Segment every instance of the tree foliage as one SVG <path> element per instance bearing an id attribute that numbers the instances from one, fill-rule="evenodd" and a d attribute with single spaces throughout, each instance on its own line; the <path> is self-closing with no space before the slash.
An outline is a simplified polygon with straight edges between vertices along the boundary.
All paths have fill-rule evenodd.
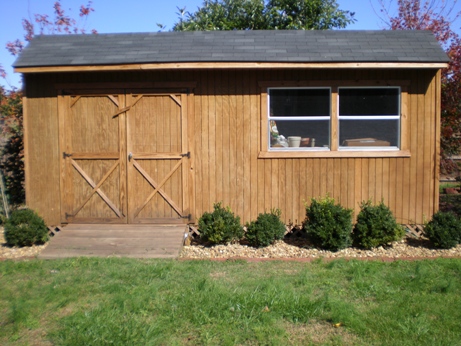
<path id="1" fill-rule="evenodd" d="M 3 123 L 2 130 L 2 138 L 0 160 L 0 168 L 5 178 L 5 183 L 11 204 L 22 204 L 25 198 L 24 187 L 24 156 L 23 131 L 22 92 L 13 87 L 9 91 L 0 85 L 0 119 Z M 23 19 L 22 23 L 24 30 L 24 40 L 17 39 L 6 44 L 6 48 L 13 56 L 17 56 L 23 49 L 26 42 L 30 41 L 35 35 L 48 34 L 62 34 L 85 33 L 84 24 L 90 13 L 94 11 L 92 7 L 92 1 L 80 6 L 78 17 L 74 18 L 67 14 L 63 7 L 61 0 L 56 0 L 53 5 L 53 14 L 52 18 L 45 14 L 34 14 L 33 19 Z M 6 81 L 6 73 L 0 63 L 0 76 Z M 96 33 L 95 29 L 90 32 Z"/>
<path id="2" fill-rule="evenodd" d="M 354 13 L 340 9 L 335 0 L 218 0 L 205 0 L 202 6 L 192 13 L 179 8 L 179 20 L 173 27 L 173 31 L 201 31 L 224 30 L 256 30 L 289 29 L 318 30 L 342 28 L 355 21 Z"/>
<path id="3" fill-rule="evenodd" d="M 442 168 L 450 170 L 452 166 L 450 156 L 460 153 L 461 147 L 461 38 L 453 28 L 454 24 L 460 16 L 461 12 L 453 13 L 457 1 L 435 0 L 397 0 L 398 11 L 396 15 L 392 15 L 389 10 L 392 0 L 378 0 L 385 21 L 391 30 L 431 30 L 450 58 L 449 66 L 442 71 L 441 126 L 441 146 Z"/>
<path id="4" fill-rule="evenodd" d="M 56 0 L 53 5 L 53 18 L 46 14 L 34 14 L 32 19 L 22 18 L 22 24 L 24 31 L 24 40 L 17 39 L 6 43 L 6 48 L 13 56 L 17 56 L 25 48 L 25 42 L 29 42 L 35 35 L 50 34 L 69 34 L 84 33 L 87 31 L 84 27 L 85 22 L 88 17 L 94 10 L 92 7 L 92 1 L 90 1 L 85 5 L 81 5 L 79 9 L 78 19 L 74 18 L 67 14 L 62 5 L 61 0 Z M 6 73 L 1 64 L 0 65 L 0 77 L 6 78 Z M 92 33 L 98 33 L 93 28 Z"/>
<path id="5" fill-rule="evenodd" d="M 24 156 L 23 133 L 23 118 L 22 93 L 15 90 L 7 91 L 2 87 L 0 87 L 0 115 L 3 122 L 2 131 L 2 148 L 0 158 L 0 168 L 5 179 L 5 184 L 10 203 L 15 204 L 22 204 L 25 198 L 24 187 Z"/>

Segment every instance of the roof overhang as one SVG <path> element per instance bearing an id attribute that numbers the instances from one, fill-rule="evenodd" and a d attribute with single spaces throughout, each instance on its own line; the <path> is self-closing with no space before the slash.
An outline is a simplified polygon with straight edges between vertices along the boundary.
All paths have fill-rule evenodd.
<path id="1" fill-rule="evenodd" d="M 161 70 L 190 69 L 293 69 L 439 69 L 446 68 L 449 64 L 437 62 L 433 63 L 429 62 L 334 62 L 330 63 L 322 62 L 174 62 L 170 63 L 151 63 L 133 64 L 111 65 L 85 65 L 57 66 L 15 67 L 14 71 L 20 73 L 39 73 L 62 72 L 84 72 L 107 71 L 112 71 Z"/>

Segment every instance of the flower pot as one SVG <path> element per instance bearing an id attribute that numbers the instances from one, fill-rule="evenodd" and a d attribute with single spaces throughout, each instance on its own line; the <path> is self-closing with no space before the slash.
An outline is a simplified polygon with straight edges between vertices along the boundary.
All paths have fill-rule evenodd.
<path id="1" fill-rule="evenodd" d="M 300 146 L 303 147 L 309 147 L 310 145 L 310 138 L 302 138 L 301 141 Z"/>
<path id="2" fill-rule="evenodd" d="M 295 136 L 290 136 L 289 135 L 288 140 L 289 147 L 300 147 L 301 141 L 301 137 Z"/>

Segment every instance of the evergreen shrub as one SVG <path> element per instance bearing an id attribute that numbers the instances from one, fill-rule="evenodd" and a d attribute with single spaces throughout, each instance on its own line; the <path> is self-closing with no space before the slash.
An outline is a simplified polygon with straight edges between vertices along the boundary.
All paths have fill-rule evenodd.
<path id="1" fill-rule="evenodd" d="M 303 224 L 303 228 L 313 245 L 319 248 L 327 250 L 336 251 L 349 247 L 352 243 L 352 210 L 343 207 L 335 202 L 333 198 L 327 197 L 323 199 L 312 199 L 309 206 L 306 205 L 306 219 Z"/>
<path id="2" fill-rule="evenodd" d="M 200 232 L 201 239 L 212 244 L 225 244 L 237 241 L 243 237 L 244 231 L 240 223 L 240 218 L 234 215 L 229 207 L 223 208 L 220 203 L 215 203 L 213 212 L 205 212 L 200 218 L 198 223 Z"/>
<path id="3" fill-rule="evenodd" d="M 274 241 L 282 239 L 284 237 L 286 230 L 284 223 L 280 220 L 281 213 L 280 209 L 274 209 L 269 213 L 262 213 L 258 215 L 257 220 L 247 224 L 247 231 L 245 236 L 251 246 L 258 247 L 265 247 L 274 243 Z"/>
<path id="4" fill-rule="evenodd" d="M 397 223 L 394 216 L 391 211 L 382 201 L 377 205 L 373 205 L 371 201 L 364 201 L 361 205 L 361 209 L 357 217 L 357 222 L 353 231 L 353 240 L 355 245 L 368 249 L 378 247 L 394 241 L 401 240 L 405 234 L 403 227 Z"/>
<path id="5" fill-rule="evenodd" d="M 4 235 L 7 245 L 12 246 L 30 246 L 45 243 L 48 239 L 48 233 L 49 231 L 43 219 L 34 211 L 30 209 L 20 209 L 12 212 L 10 217 L 5 221 L 4 228 Z"/>
<path id="6" fill-rule="evenodd" d="M 425 225 L 424 230 L 424 235 L 431 240 L 435 247 L 445 249 L 449 249 L 454 247 L 461 242 L 461 222 L 453 213 L 449 212 L 443 212 L 439 211 L 433 215 L 432 219 Z"/>

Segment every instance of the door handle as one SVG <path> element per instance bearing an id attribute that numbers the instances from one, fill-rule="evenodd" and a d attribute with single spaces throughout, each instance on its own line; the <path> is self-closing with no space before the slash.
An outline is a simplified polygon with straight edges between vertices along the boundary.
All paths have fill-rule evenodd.
<path id="1" fill-rule="evenodd" d="M 131 151 L 128 155 L 128 161 L 131 161 L 133 157 L 132 153 Z"/>

